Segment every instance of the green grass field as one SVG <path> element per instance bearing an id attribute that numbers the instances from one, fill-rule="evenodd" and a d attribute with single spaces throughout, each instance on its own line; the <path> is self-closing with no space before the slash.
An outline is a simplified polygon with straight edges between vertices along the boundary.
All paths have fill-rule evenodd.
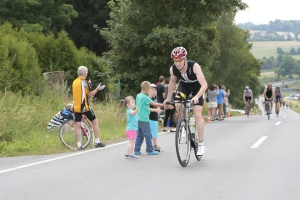
<path id="1" fill-rule="evenodd" d="M 252 45 L 252 49 L 249 51 L 255 56 L 253 57 L 258 58 L 260 59 L 264 57 L 268 58 L 272 56 L 276 57 L 277 55 L 277 48 L 280 47 L 286 52 L 289 52 L 291 48 L 294 48 L 296 51 L 300 46 L 300 42 L 298 41 L 271 41 L 267 42 L 250 42 Z M 297 56 L 292 56 L 296 59 L 299 59 L 300 61 L 300 55 L 295 55 Z"/>

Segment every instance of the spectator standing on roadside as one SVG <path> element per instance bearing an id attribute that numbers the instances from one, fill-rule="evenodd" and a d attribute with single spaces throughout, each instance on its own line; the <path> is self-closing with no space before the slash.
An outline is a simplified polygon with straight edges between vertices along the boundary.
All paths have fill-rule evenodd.
<path id="1" fill-rule="evenodd" d="M 162 152 L 162 150 L 158 145 L 158 116 L 162 111 L 161 109 L 150 104 L 150 111 L 149 120 L 150 128 L 152 136 L 153 146 L 155 151 Z M 151 89 L 150 96 L 152 101 L 156 103 L 157 101 L 156 97 L 157 93 L 157 87 L 155 84 L 151 84 Z"/>
<path id="2" fill-rule="evenodd" d="M 105 144 L 101 143 L 99 137 L 99 133 L 98 120 L 95 115 L 89 104 L 89 98 L 91 98 L 100 90 L 102 90 L 106 87 L 100 83 L 95 90 L 91 91 L 90 85 L 89 84 L 87 80 L 86 82 L 86 78 L 88 74 L 88 68 L 85 66 L 80 66 L 78 69 L 78 77 L 74 80 L 72 85 L 73 101 L 74 102 L 73 106 L 73 110 L 75 114 L 75 133 L 77 144 L 77 149 L 80 150 L 82 149 L 80 139 L 81 122 L 83 113 L 91 122 L 92 122 L 93 126 L 95 141 L 95 148 L 100 147 L 105 147 Z"/>
<path id="3" fill-rule="evenodd" d="M 162 76 L 160 76 L 159 79 L 159 84 L 157 86 L 157 101 L 158 103 L 162 103 L 164 102 L 165 90 L 165 78 Z"/>
<path id="4" fill-rule="evenodd" d="M 226 88 L 224 85 L 223 88 L 222 88 L 224 92 L 224 96 L 223 109 L 223 117 L 226 118 L 227 114 L 227 113 L 228 109 L 227 111 L 228 105 L 228 98 L 230 94 L 230 89 L 227 90 L 227 92 L 226 92 Z"/>
<path id="5" fill-rule="evenodd" d="M 120 107 L 124 106 L 127 108 L 126 111 L 127 118 L 126 131 L 126 136 L 129 141 L 128 146 L 127 144 L 125 158 L 133 158 L 137 159 L 140 157 L 138 156 L 133 154 L 134 149 L 134 145 L 137 134 L 138 124 L 137 115 L 138 109 L 139 108 L 135 107 L 135 99 L 131 96 L 127 96 L 126 98 L 121 100 L 120 103 Z"/>
<path id="6" fill-rule="evenodd" d="M 155 151 L 153 147 L 151 130 L 150 127 L 149 119 L 150 109 L 150 103 L 152 106 L 159 107 L 163 107 L 164 105 L 160 103 L 157 103 L 153 102 L 149 96 L 151 90 L 151 86 L 150 82 L 146 81 L 143 81 L 141 85 L 141 92 L 137 95 L 136 100 L 136 104 L 139 109 L 138 116 L 138 130 L 137 137 L 135 143 L 134 154 L 137 155 L 141 155 L 141 147 L 144 140 L 145 138 L 147 148 L 146 150 L 148 155 L 157 155 L 160 153 L 156 151 Z M 174 108 L 170 106 L 169 106 L 169 108 Z"/>
<path id="7" fill-rule="evenodd" d="M 163 132 L 167 132 L 167 127 L 168 119 L 170 119 L 170 122 L 169 129 L 171 132 L 175 132 L 177 130 L 172 130 L 171 128 L 173 127 L 174 123 L 174 119 L 175 109 L 166 109 L 165 112 L 164 127 Z M 169 79 L 166 79 L 165 84 L 166 82 L 165 91 L 165 99 L 167 98 L 168 94 L 168 89 Z M 170 104 L 175 107 L 175 100 L 174 102 L 175 94 L 175 89 L 174 87 L 172 96 Z"/>
<path id="8" fill-rule="evenodd" d="M 217 96 L 217 101 L 218 107 L 217 105 L 218 113 L 218 117 L 219 121 L 221 121 L 224 119 L 222 118 L 223 108 L 224 96 L 225 96 L 224 92 L 222 88 L 224 87 L 220 84 L 219 86 L 218 84 L 219 90 L 219 94 Z"/>
<path id="9" fill-rule="evenodd" d="M 209 88 L 207 92 L 208 100 L 209 100 L 208 105 L 209 110 L 208 113 L 208 118 L 212 120 L 210 121 L 214 121 L 216 118 L 216 111 L 218 103 L 217 102 L 217 95 L 219 94 L 219 90 L 218 86 L 212 83 Z"/>

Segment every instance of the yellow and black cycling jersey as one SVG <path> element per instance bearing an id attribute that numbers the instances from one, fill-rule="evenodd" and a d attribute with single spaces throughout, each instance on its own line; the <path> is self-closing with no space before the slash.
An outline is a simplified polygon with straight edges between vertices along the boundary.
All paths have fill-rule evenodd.
<path id="1" fill-rule="evenodd" d="M 90 110 L 88 94 L 90 90 L 89 85 L 87 81 L 79 77 L 78 78 L 74 80 L 72 85 L 73 91 L 74 110 L 75 113 L 84 113 Z"/>

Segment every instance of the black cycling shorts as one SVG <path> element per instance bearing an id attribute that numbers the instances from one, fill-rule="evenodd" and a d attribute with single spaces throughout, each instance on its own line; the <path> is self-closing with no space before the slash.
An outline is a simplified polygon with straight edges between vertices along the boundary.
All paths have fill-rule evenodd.
<path id="1" fill-rule="evenodd" d="M 194 83 L 187 83 L 180 81 L 179 85 L 177 89 L 177 91 L 184 93 L 186 96 L 187 98 L 192 92 L 192 96 L 195 96 L 199 91 L 201 87 L 201 86 L 198 81 Z M 200 101 L 196 104 L 193 105 L 198 105 L 203 106 L 204 98 L 203 100 L 203 95 L 197 100 Z M 175 99 L 176 101 L 176 96 Z"/>
<path id="2" fill-rule="evenodd" d="M 250 97 L 245 97 L 245 101 L 249 101 L 247 100 L 251 101 L 252 98 Z"/>
<path id="3" fill-rule="evenodd" d="M 92 110 L 91 108 L 90 111 L 88 111 L 84 113 L 75 113 L 75 122 L 81 122 L 82 120 L 82 114 L 83 114 L 92 122 L 95 118 L 96 120 L 96 117 L 93 111 Z"/>

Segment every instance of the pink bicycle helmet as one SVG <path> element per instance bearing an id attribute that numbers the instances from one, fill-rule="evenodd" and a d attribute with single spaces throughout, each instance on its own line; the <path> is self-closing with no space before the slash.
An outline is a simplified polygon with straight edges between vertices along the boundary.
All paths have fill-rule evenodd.
<path id="1" fill-rule="evenodd" d="M 183 47 L 176 47 L 176 48 L 172 50 L 171 55 L 172 59 L 181 59 L 186 57 L 187 56 L 187 52 L 185 48 Z"/>

